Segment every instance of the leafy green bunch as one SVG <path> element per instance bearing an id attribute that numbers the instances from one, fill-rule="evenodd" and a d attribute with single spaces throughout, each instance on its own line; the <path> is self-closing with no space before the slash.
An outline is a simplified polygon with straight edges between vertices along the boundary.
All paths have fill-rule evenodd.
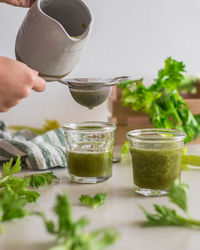
<path id="1" fill-rule="evenodd" d="M 168 193 L 168 197 L 170 201 L 179 207 L 186 215 L 186 217 L 179 215 L 177 211 L 174 209 L 167 207 L 163 205 L 154 204 L 155 214 L 153 214 L 149 212 L 142 207 L 141 208 L 143 211 L 148 221 L 144 223 L 143 226 L 180 226 L 196 228 L 200 229 L 200 221 L 192 218 L 189 214 L 188 207 L 188 190 L 189 186 L 186 184 L 180 183 L 180 181 L 176 180 L 170 189 Z"/>
<path id="2" fill-rule="evenodd" d="M 2 169 L 2 176 L 0 179 L 0 223 L 6 221 L 11 220 L 17 218 L 21 218 L 29 214 L 29 211 L 25 208 L 26 204 L 31 202 L 36 202 L 40 195 L 37 191 L 33 190 L 34 187 L 38 187 L 47 185 L 52 183 L 53 179 L 58 179 L 52 172 L 37 174 L 26 175 L 23 177 L 14 176 L 21 171 L 21 160 L 19 155 L 14 164 L 13 162 L 13 158 L 8 162 L 4 163 Z"/>
<path id="3" fill-rule="evenodd" d="M 45 214 L 39 212 L 37 215 L 41 216 L 46 226 L 47 231 L 52 234 L 56 235 L 56 246 L 51 248 L 50 250 L 102 250 L 106 247 L 114 243 L 118 239 L 119 235 L 117 231 L 113 229 L 102 229 L 93 231 L 89 233 L 85 232 L 84 231 L 85 226 L 89 224 L 88 218 L 83 217 L 76 221 L 73 220 L 72 215 L 72 210 L 71 205 L 68 198 L 66 194 L 57 195 L 57 199 L 56 204 L 54 208 L 54 211 L 57 217 L 57 221 L 55 222 L 46 218 Z"/>
<path id="4" fill-rule="evenodd" d="M 178 89 L 181 89 L 181 85 L 184 79 L 185 65 L 181 62 L 176 61 L 169 56 L 165 61 L 164 68 L 158 71 L 158 75 L 154 82 L 151 86 L 147 87 L 143 84 L 143 79 L 133 80 L 129 80 L 121 82 L 119 86 L 123 89 L 122 98 L 122 102 L 124 106 L 130 106 L 135 112 L 140 110 L 149 115 L 150 120 L 155 128 L 161 128 L 183 130 L 186 134 L 185 143 L 187 143 L 194 139 L 196 139 L 200 133 L 200 115 L 193 115 L 189 109 L 187 104 L 184 100 L 180 95 Z"/>

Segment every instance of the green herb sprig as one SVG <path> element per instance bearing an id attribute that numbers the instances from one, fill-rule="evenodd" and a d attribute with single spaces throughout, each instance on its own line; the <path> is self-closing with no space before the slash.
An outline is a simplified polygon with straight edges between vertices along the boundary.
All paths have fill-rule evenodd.
<path id="1" fill-rule="evenodd" d="M 189 186 L 180 182 L 179 180 L 176 180 L 170 189 L 168 195 L 169 200 L 180 208 L 186 215 L 186 217 L 180 216 L 176 210 L 162 205 L 154 204 L 155 213 L 153 214 L 149 212 L 145 209 L 141 207 L 148 221 L 144 223 L 143 226 L 175 226 L 180 226 L 196 228 L 200 229 L 200 220 L 193 219 L 189 214 L 188 209 L 188 190 Z"/>
<path id="2" fill-rule="evenodd" d="M 21 218 L 31 213 L 25 208 L 26 204 L 32 202 L 36 202 L 40 195 L 37 191 L 33 190 L 32 187 L 38 187 L 50 184 L 54 179 L 58 178 L 51 172 L 40 174 L 36 174 L 26 175 L 23 177 L 13 176 L 18 173 L 22 170 L 21 163 L 21 159 L 19 155 L 15 162 L 12 157 L 9 162 L 3 163 L 2 172 L 2 176 L 0 179 L 0 224 L 5 221 L 12 220 L 17 218 Z"/>
<path id="3" fill-rule="evenodd" d="M 95 208 L 104 204 L 105 202 L 105 198 L 106 200 L 107 194 L 105 193 L 100 193 L 96 194 L 96 195 L 92 197 L 89 195 L 81 195 L 81 197 L 79 199 L 82 204 L 89 206 L 93 208 Z"/>
<path id="4" fill-rule="evenodd" d="M 50 185 L 53 181 L 54 180 L 60 180 L 56 177 L 58 176 L 55 176 L 53 172 L 46 172 L 48 173 L 37 174 L 25 175 L 24 177 L 25 179 L 29 179 L 29 185 L 32 187 L 37 188 L 43 186 Z"/>
<path id="5" fill-rule="evenodd" d="M 108 246 L 114 243 L 119 237 L 119 233 L 114 229 L 102 229 L 93 231 L 88 233 L 83 230 L 89 223 L 87 218 L 83 217 L 76 221 L 73 220 L 72 215 L 72 210 L 71 205 L 68 198 L 66 194 L 58 195 L 57 196 L 56 204 L 54 208 L 54 212 L 57 218 L 57 221 L 48 220 L 45 215 L 45 214 L 41 212 L 37 213 L 43 220 L 45 224 L 47 231 L 52 234 L 56 236 L 56 246 L 51 248 L 50 250 L 103 250 Z"/>

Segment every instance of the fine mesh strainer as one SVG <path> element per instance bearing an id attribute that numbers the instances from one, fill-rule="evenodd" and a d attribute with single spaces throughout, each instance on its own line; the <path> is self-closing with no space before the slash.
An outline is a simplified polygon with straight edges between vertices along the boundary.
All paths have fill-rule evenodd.
<path id="1" fill-rule="evenodd" d="M 46 81 L 57 81 L 63 84 L 68 85 L 70 92 L 74 100 L 81 105 L 91 109 L 103 103 L 108 97 L 111 91 L 112 86 L 113 86 L 121 82 L 122 81 L 127 80 L 130 78 L 127 76 L 119 76 L 121 77 L 111 78 L 77 78 L 61 79 L 49 78 L 45 78 Z"/>

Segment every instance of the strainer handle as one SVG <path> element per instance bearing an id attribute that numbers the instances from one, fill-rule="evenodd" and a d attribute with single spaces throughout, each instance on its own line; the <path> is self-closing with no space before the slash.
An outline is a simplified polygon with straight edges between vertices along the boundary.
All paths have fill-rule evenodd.
<path id="1" fill-rule="evenodd" d="M 115 77 L 113 80 L 120 82 L 125 80 L 129 80 L 131 78 L 128 76 L 118 76 L 120 77 Z"/>

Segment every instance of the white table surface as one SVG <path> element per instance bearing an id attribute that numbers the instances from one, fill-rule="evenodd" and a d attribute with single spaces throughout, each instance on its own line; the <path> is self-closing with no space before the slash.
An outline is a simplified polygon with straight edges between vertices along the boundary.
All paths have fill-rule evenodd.
<path id="1" fill-rule="evenodd" d="M 141 227 L 141 223 L 146 220 L 144 215 L 139 206 L 140 205 L 153 212 L 153 203 L 164 204 L 173 207 L 168 201 L 167 197 L 144 197 L 134 194 L 132 187 L 132 172 L 129 161 L 123 164 L 114 164 L 113 169 L 113 177 L 105 183 L 95 184 L 74 184 L 68 181 L 66 177 L 66 169 L 57 169 L 53 172 L 60 178 L 60 182 L 40 189 L 41 196 L 36 204 L 31 204 L 27 206 L 31 209 L 40 210 L 44 210 L 49 218 L 53 218 L 52 208 L 54 204 L 56 195 L 64 191 L 68 193 L 71 202 L 73 206 L 73 214 L 75 220 L 85 215 L 91 222 L 87 229 L 89 230 L 104 227 L 115 227 L 120 233 L 120 238 L 117 243 L 109 248 L 111 250 L 178 250 L 200 250 L 200 230 L 178 227 L 167 227 L 145 228 Z M 54 237 L 47 233 L 40 218 L 34 217 L 27 217 L 25 218 L 9 222 L 3 224 L 4 233 L 0 237 L 0 250 L 46 250 L 52 246 L 52 241 Z M 200 168 L 182 172 L 182 182 L 186 183 L 190 185 L 189 198 L 189 210 L 193 218 L 200 219 Z M 107 192 L 108 196 L 105 205 L 99 207 L 94 210 L 80 204 L 79 200 L 80 194 L 87 194 L 94 195 L 99 192 Z M 190 145 L 189 152 L 195 154 L 200 154 L 200 145 Z"/>

